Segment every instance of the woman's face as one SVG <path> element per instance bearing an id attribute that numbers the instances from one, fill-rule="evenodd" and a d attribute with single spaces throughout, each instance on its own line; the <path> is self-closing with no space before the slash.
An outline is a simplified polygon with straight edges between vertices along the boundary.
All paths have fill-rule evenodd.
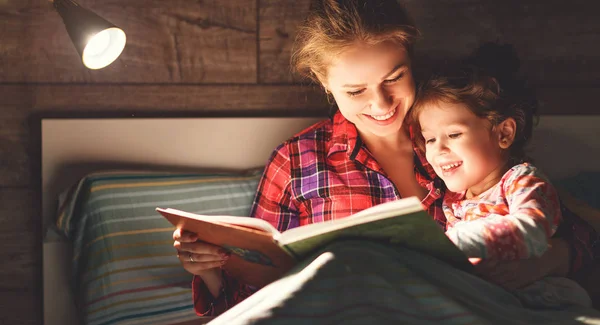
<path id="1" fill-rule="evenodd" d="M 330 91 L 335 99 L 341 113 L 346 119 L 355 124 L 360 134 L 369 137 L 375 136 L 380 137 L 394 136 L 400 131 L 405 115 L 413 104 L 415 93 L 415 87 L 408 54 L 400 45 L 388 43 L 382 43 L 376 46 L 368 45 L 356 45 L 335 59 L 327 71 L 327 79 L 324 83 L 325 88 Z"/>

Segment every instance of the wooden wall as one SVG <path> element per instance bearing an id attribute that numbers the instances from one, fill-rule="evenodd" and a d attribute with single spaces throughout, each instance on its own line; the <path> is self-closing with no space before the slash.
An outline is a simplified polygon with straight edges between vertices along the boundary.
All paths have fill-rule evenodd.
<path id="1" fill-rule="evenodd" d="M 127 46 L 118 60 L 107 68 L 95 71 L 85 69 L 67 35 L 60 19 L 47 0 L 0 0 L 0 264 L 0 324 L 38 324 L 42 322 L 41 287 L 41 253 L 39 173 L 40 157 L 39 123 L 42 116 L 88 117 L 105 116 L 128 116 L 277 115 L 325 115 L 326 100 L 315 87 L 300 85 L 290 72 L 288 61 L 296 26 L 308 10 L 308 0 L 80 0 L 81 4 L 123 28 L 127 34 Z M 593 0 L 512 0 L 496 1 L 474 0 L 404 0 L 422 31 L 417 56 L 426 60 L 463 56 L 482 42 L 499 40 L 515 45 L 522 60 L 522 72 L 538 87 L 544 114 L 596 114 L 596 102 L 592 96 L 600 89 L 600 28 Z"/>

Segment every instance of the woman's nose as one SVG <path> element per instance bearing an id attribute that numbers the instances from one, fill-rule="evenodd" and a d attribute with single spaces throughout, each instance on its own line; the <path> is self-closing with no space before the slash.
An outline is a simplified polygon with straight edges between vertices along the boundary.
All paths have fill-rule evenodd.
<path id="1" fill-rule="evenodd" d="M 381 87 L 376 91 L 372 100 L 372 110 L 376 113 L 386 113 L 390 110 L 393 103 L 393 97 L 385 88 Z"/>

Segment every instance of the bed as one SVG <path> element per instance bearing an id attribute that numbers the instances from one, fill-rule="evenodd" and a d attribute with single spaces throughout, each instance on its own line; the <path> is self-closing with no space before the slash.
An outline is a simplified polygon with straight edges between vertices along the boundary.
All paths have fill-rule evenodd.
<path id="1" fill-rule="evenodd" d="M 207 321 L 195 316 L 191 304 L 190 276 L 179 267 L 170 240 L 172 228 L 152 210 L 157 206 L 174 207 L 204 213 L 247 215 L 262 167 L 275 146 L 296 132 L 319 120 L 315 118 L 151 118 L 147 119 L 130 118 L 126 119 L 43 119 L 42 124 L 42 179 L 44 282 L 44 324 L 195 324 Z M 600 150 L 600 116 L 543 116 L 532 140 L 531 154 L 551 178 L 568 186 L 570 191 L 590 194 L 578 185 L 600 171 L 597 163 Z M 584 198 L 594 204 L 595 196 Z"/>

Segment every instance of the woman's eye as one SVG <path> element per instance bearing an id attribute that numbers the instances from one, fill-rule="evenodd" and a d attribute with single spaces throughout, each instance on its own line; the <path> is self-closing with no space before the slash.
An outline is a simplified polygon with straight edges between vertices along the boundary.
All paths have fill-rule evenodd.
<path id="1" fill-rule="evenodd" d="M 384 80 L 384 83 L 391 84 L 389 83 L 393 83 L 399 80 L 404 76 L 404 72 L 401 73 L 396 77 L 392 79 L 390 79 Z"/>
<path id="2" fill-rule="evenodd" d="M 435 138 L 428 138 L 430 139 L 425 139 L 425 144 L 431 144 L 435 142 Z"/>
<path id="3" fill-rule="evenodd" d="M 359 95 L 364 92 L 364 89 L 360 89 L 362 90 L 352 91 L 347 92 L 347 94 L 351 97 L 353 97 Z"/>
<path id="4" fill-rule="evenodd" d="M 449 138 L 454 139 L 458 138 L 463 134 L 461 133 L 452 133 L 454 134 L 450 134 L 449 137 Z"/>

